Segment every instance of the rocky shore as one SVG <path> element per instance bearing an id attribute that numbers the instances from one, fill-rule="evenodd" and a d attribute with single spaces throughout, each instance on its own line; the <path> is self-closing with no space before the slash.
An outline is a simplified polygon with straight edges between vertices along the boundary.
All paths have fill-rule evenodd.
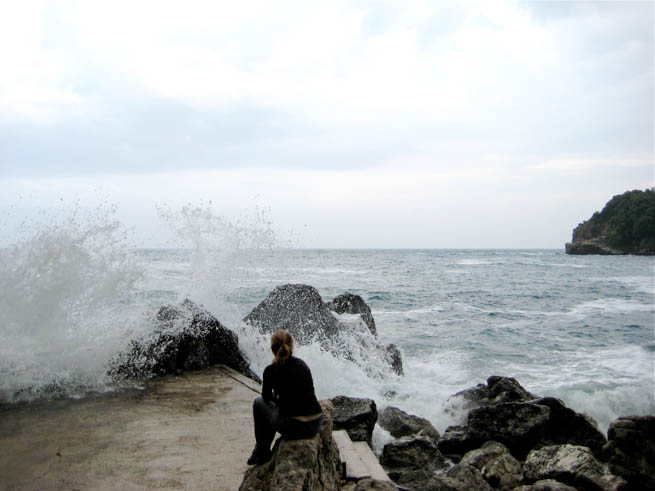
<path id="1" fill-rule="evenodd" d="M 606 439 L 593 420 L 570 409 L 557 399 L 534 397 L 512 378 L 490 377 L 487 382 L 454 395 L 453 398 L 465 402 L 469 408 L 465 425 L 448 427 L 442 436 L 427 420 L 390 406 L 378 413 L 374 400 L 340 396 L 322 403 L 325 417 L 321 431 L 314 439 L 295 441 L 277 440 L 271 461 L 261 466 L 252 466 L 245 472 L 240 491 L 304 489 L 348 490 L 385 489 L 464 491 L 469 490 L 538 491 L 593 490 L 655 490 L 655 416 L 635 416 L 620 418 L 611 425 Z M 353 441 L 371 442 L 374 424 L 378 424 L 393 436 L 394 440 L 385 445 L 379 460 L 396 487 L 387 482 L 368 479 L 352 483 L 339 466 L 338 450 L 331 436 L 333 430 L 345 429 Z"/>
<path id="2" fill-rule="evenodd" d="M 613 197 L 605 206 L 601 212 L 596 212 L 587 220 L 579 224 L 573 231 L 571 242 L 564 245 L 566 254 L 585 255 L 624 255 L 628 254 L 641 255 L 655 255 L 655 189 L 649 189 L 644 191 L 636 190 L 627 192 Z"/>
<path id="3" fill-rule="evenodd" d="M 454 394 L 445 405 L 466 412 L 462 424 L 448 427 L 442 435 L 424 418 L 390 406 L 379 412 L 374 400 L 341 396 L 322 402 L 325 418 L 320 433 L 312 439 L 292 442 L 277 440 L 272 458 L 267 464 L 248 468 L 239 489 L 299 489 L 394 489 L 390 483 L 368 479 L 357 482 L 348 481 L 339 460 L 339 451 L 332 437 L 332 431 L 344 429 L 353 442 L 362 441 L 372 447 L 372 436 L 376 423 L 394 438 L 381 451 L 379 462 L 398 489 L 421 490 L 613 490 L 634 490 L 655 489 L 655 416 L 626 416 L 613 421 L 607 435 L 602 434 L 594 420 L 569 408 L 559 399 L 532 394 L 511 377 L 490 376 L 486 382 Z M 222 363 L 257 381 L 238 345 L 238 338 L 201 307 L 186 301 L 178 307 L 165 306 L 159 311 L 157 337 L 132 344 L 132 349 L 115 360 L 109 372 L 117 377 L 184 372 Z M 361 297 L 347 293 L 325 304 L 315 289 L 306 285 L 285 285 L 277 288 L 243 320 L 253 328 L 265 333 L 281 328 L 291 331 L 299 343 L 316 340 L 339 356 L 351 359 L 355 345 L 342 350 L 334 340 L 345 330 L 359 330 L 365 348 L 383 354 L 390 370 L 398 374 L 403 374 L 401 354 L 394 345 L 385 346 L 378 342 L 376 328 L 370 310 Z M 360 321 L 347 326 L 332 312 L 353 314 Z"/>

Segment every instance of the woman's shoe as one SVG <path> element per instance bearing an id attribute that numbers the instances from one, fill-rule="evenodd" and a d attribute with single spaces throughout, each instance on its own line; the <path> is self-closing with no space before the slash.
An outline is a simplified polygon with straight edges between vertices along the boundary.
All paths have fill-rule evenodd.
<path id="1" fill-rule="evenodd" d="M 252 453 L 247 462 L 248 465 L 260 465 L 264 464 L 269 461 L 272 455 L 271 451 L 258 452 L 257 448 L 255 448 Z"/>
<path id="2" fill-rule="evenodd" d="M 259 457 L 259 455 L 256 448 L 255 448 L 247 461 L 248 466 L 249 465 L 256 465 Z"/>
<path id="3" fill-rule="evenodd" d="M 271 451 L 266 451 L 257 456 L 256 465 L 262 465 L 266 463 L 271 459 L 272 455 Z"/>

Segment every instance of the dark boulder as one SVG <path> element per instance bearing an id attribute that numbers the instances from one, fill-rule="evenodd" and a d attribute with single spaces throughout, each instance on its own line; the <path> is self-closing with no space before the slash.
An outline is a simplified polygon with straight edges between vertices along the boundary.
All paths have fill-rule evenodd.
<path id="1" fill-rule="evenodd" d="M 580 489 L 606 491 L 614 491 L 626 489 L 627 483 L 623 478 L 610 474 L 601 463 L 595 459 L 589 448 L 581 446 L 564 444 L 543 447 L 529 453 L 523 466 L 523 473 L 526 481 L 531 482 L 547 479 L 553 479 Z"/>
<path id="2" fill-rule="evenodd" d="M 514 491 L 576 491 L 576 488 L 573 487 L 560 482 L 553 479 L 547 479 L 538 481 L 533 484 L 520 486 L 515 488 Z"/>
<path id="3" fill-rule="evenodd" d="M 428 489 L 432 491 L 469 491 L 473 490 L 480 491 L 491 491 L 492 489 L 484 479 L 478 469 L 469 465 L 457 464 L 449 469 L 444 473 L 433 476 L 427 483 L 425 487 L 415 488 L 418 489 Z"/>
<path id="4" fill-rule="evenodd" d="M 401 354 L 398 348 L 393 344 L 388 344 L 385 349 L 386 350 L 385 357 L 394 372 L 399 375 L 403 375 L 404 373 L 403 364 Z"/>
<path id="5" fill-rule="evenodd" d="M 252 379 L 261 382 L 260 378 L 250 369 L 249 363 L 239 348 L 238 337 L 234 332 L 225 327 L 208 311 L 188 299 L 177 306 L 162 306 L 156 316 L 156 326 L 151 335 L 132 341 L 128 350 L 122 353 L 110 363 L 108 373 L 115 378 L 146 378 L 158 375 L 177 374 L 190 370 L 198 370 L 219 364 L 224 364 Z"/>
<path id="6" fill-rule="evenodd" d="M 444 458 L 432 440 L 423 436 L 410 436 L 400 438 L 384 446 L 380 462 L 391 479 L 398 485 L 411 489 L 431 489 L 427 483 L 433 478 L 436 471 L 447 466 Z"/>
<path id="7" fill-rule="evenodd" d="M 333 409 L 330 401 L 321 401 L 324 416 L 319 433 L 314 438 L 298 440 L 286 440 L 278 439 L 275 445 L 271 459 L 265 464 L 258 466 L 252 466 L 247 469 L 239 489 L 240 491 L 283 490 L 317 490 L 336 491 L 340 489 L 341 469 L 338 449 L 332 439 L 332 427 Z"/>
<path id="8" fill-rule="evenodd" d="M 630 484 L 630 489 L 655 489 L 655 416 L 627 416 L 615 420 L 610 426 L 608 432 L 608 442 L 604 448 L 604 454 L 608 461 L 610 471 L 614 474 L 625 478 Z"/>
<path id="9" fill-rule="evenodd" d="M 512 377 L 490 376 L 487 380 L 487 384 L 478 384 L 477 386 L 463 390 L 450 397 L 446 404 L 447 409 L 450 405 L 451 410 L 469 409 L 509 402 L 527 402 L 538 398 L 526 390 Z"/>
<path id="10" fill-rule="evenodd" d="M 479 447 L 475 443 L 470 440 L 466 425 L 454 425 L 447 428 L 437 443 L 439 450 L 445 455 L 454 460 L 459 460 L 464 453 Z"/>
<path id="11" fill-rule="evenodd" d="M 395 438 L 416 435 L 420 433 L 436 442 L 440 438 L 440 434 L 428 420 L 414 415 L 409 414 L 396 407 L 389 406 L 379 414 L 378 423 L 381 427 L 388 431 Z"/>
<path id="12" fill-rule="evenodd" d="M 445 461 L 434 442 L 430 439 L 423 436 L 410 436 L 397 439 L 385 445 L 380 460 L 381 464 L 386 468 L 410 468 L 415 469 L 434 464 L 438 464 L 437 468 L 441 468 L 445 466 Z"/>
<path id="13" fill-rule="evenodd" d="M 468 452 L 462 459 L 460 464 L 472 466 L 479 470 L 482 476 L 489 485 L 494 489 L 507 490 L 511 490 L 521 484 L 523 476 L 520 462 L 512 456 L 507 448 L 498 442 L 488 441 L 481 448 Z"/>
<path id="14" fill-rule="evenodd" d="M 546 429 L 544 427 L 539 443 L 540 446 L 568 443 L 574 445 L 580 445 L 590 448 L 596 456 L 600 456 L 603 446 L 608 442 L 599 429 L 597 423 L 590 417 L 586 415 L 578 413 L 569 408 L 567 408 L 561 400 L 551 397 L 546 397 L 535 400 L 534 404 L 545 406 L 550 409 L 550 414 Z"/>
<path id="15" fill-rule="evenodd" d="M 364 301 L 361 296 L 349 293 L 345 293 L 336 297 L 330 302 L 327 303 L 327 307 L 338 314 L 359 314 L 361 318 L 373 335 L 377 337 L 377 332 L 374 318 L 373 318 L 370 307 Z"/>
<path id="16" fill-rule="evenodd" d="M 562 401 L 551 397 L 537 398 L 521 387 L 514 378 L 490 377 L 486 386 L 481 384 L 455 395 L 465 408 L 469 408 L 465 424 L 447 428 L 438 444 L 441 451 L 456 458 L 466 452 L 477 448 L 490 439 L 504 444 L 517 459 L 524 459 L 530 450 L 548 445 L 568 443 L 587 446 L 598 456 L 606 441 L 594 420 L 567 408 Z"/>
<path id="17" fill-rule="evenodd" d="M 354 491 L 370 491 L 374 490 L 379 491 L 396 491 L 397 488 L 391 483 L 387 481 L 382 481 L 370 478 L 366 479 L 363 479 L 357 482 L 354 487 Z"/>
<path id="18" fill-rule="evenodd" d="M 286 284 L 275 288 L 271 293 L 244 318 L 245 322 L 257 328 L 263 332 L 272 333 L 279 329 L 284 329 L 290 332 L 299 343 L 304 344 L 310 342 L 315 339 L 324 342 L 338 334 L 339 329 L 337 320 L 324 302 L 316 289 L 308 285 L 298 284 Z"/>
<path id="19" fill-rule="evenodd" d="M 378 418 L 377 408 L 375 402 L 371 399 L 342 396 L 337 396 L 331 400 L 334 407 L 334 430 L 338 430 L 342 429 L 346 430 L 352 441 L 365 441 L 372 447 L 372 435 L 375 424 Z"/>
<path id="20" fill-rule="evenodd" d="M 539 442 L 543 428 L 546 424 L 550 415 L 550 410 L 545 406 L 529 403 L 511 402 L 476 408 L 469 413 L 467 425 L 468 438 L 472 445 L 476 447 L 487 441 L 492 440 L 500 442 L 508 448 L 512 454 L 518 458 L 522 458 Z"/>

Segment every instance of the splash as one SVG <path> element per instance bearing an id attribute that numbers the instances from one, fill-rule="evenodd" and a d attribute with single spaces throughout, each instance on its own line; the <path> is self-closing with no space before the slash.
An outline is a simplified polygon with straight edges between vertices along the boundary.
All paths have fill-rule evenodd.
<path id="1" fill-rule="evenodd" d="M 189 267 L 183 280 L 177 287 L 178 301 L 189 298 L 209 309 L 223 322 L 234 323 L 241 317 L 240 313 L 229 299 L 229 295 L 239 286 L 242 280 L 241 276 L 246 269 L 250 255 L 249 251 L 271 249 L 286 245 L 276 236 L 268 211 L 257 206 L 252 214 L 245 213 L 234 221 L 217 214 L 210 203 L 188 204 L 176 212 L 166 205 L 158 205 L 157 210 L 162 221 L 166 224 L 173 234 L 172 246 L 177 249 L 187 251 Z"/>
<path id="2" fill-rule="evenodd" d="M 26 399 L 49 393 L 66 394 L 83 388 L 104 385 L 104 362 L 124 344 L 125 333 L 133 328 L 135 312 L 128 308 L 131 290 L 144 273 L 139 261 L 124 245 L 125 233 L 118 222 L 111 219 L 114 208 L 91 219 L 79 219 L 77 211 L 67 220 L 54 220 L 52 224 L 40 228 L 30 237 L 0 251 L 0 384 L 0 399 L 7 401 Z"/>

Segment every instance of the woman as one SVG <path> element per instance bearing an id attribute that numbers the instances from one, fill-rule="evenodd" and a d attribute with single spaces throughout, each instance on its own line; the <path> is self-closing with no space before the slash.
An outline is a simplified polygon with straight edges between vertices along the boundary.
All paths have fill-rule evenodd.
<path id="1" fill-rule="evenodd" d="M 262 396 L 255 399 L 253 406 L 254 425 L 256 445 L 247 463 L 260 465 L 268 461 L 271 456 L 270 446 L 277 430 L 284 439 L 293 440 L 313 437 L 319 431 L 322 419 L 322 410 L 315 395 L 311 371 L 304 361 L 293 356 L 294 340 L 289 332 L 279 329 L 271 337 L 271 349 L 275 357 L 272 364 L 266 367 L 263 375 Z"/>

